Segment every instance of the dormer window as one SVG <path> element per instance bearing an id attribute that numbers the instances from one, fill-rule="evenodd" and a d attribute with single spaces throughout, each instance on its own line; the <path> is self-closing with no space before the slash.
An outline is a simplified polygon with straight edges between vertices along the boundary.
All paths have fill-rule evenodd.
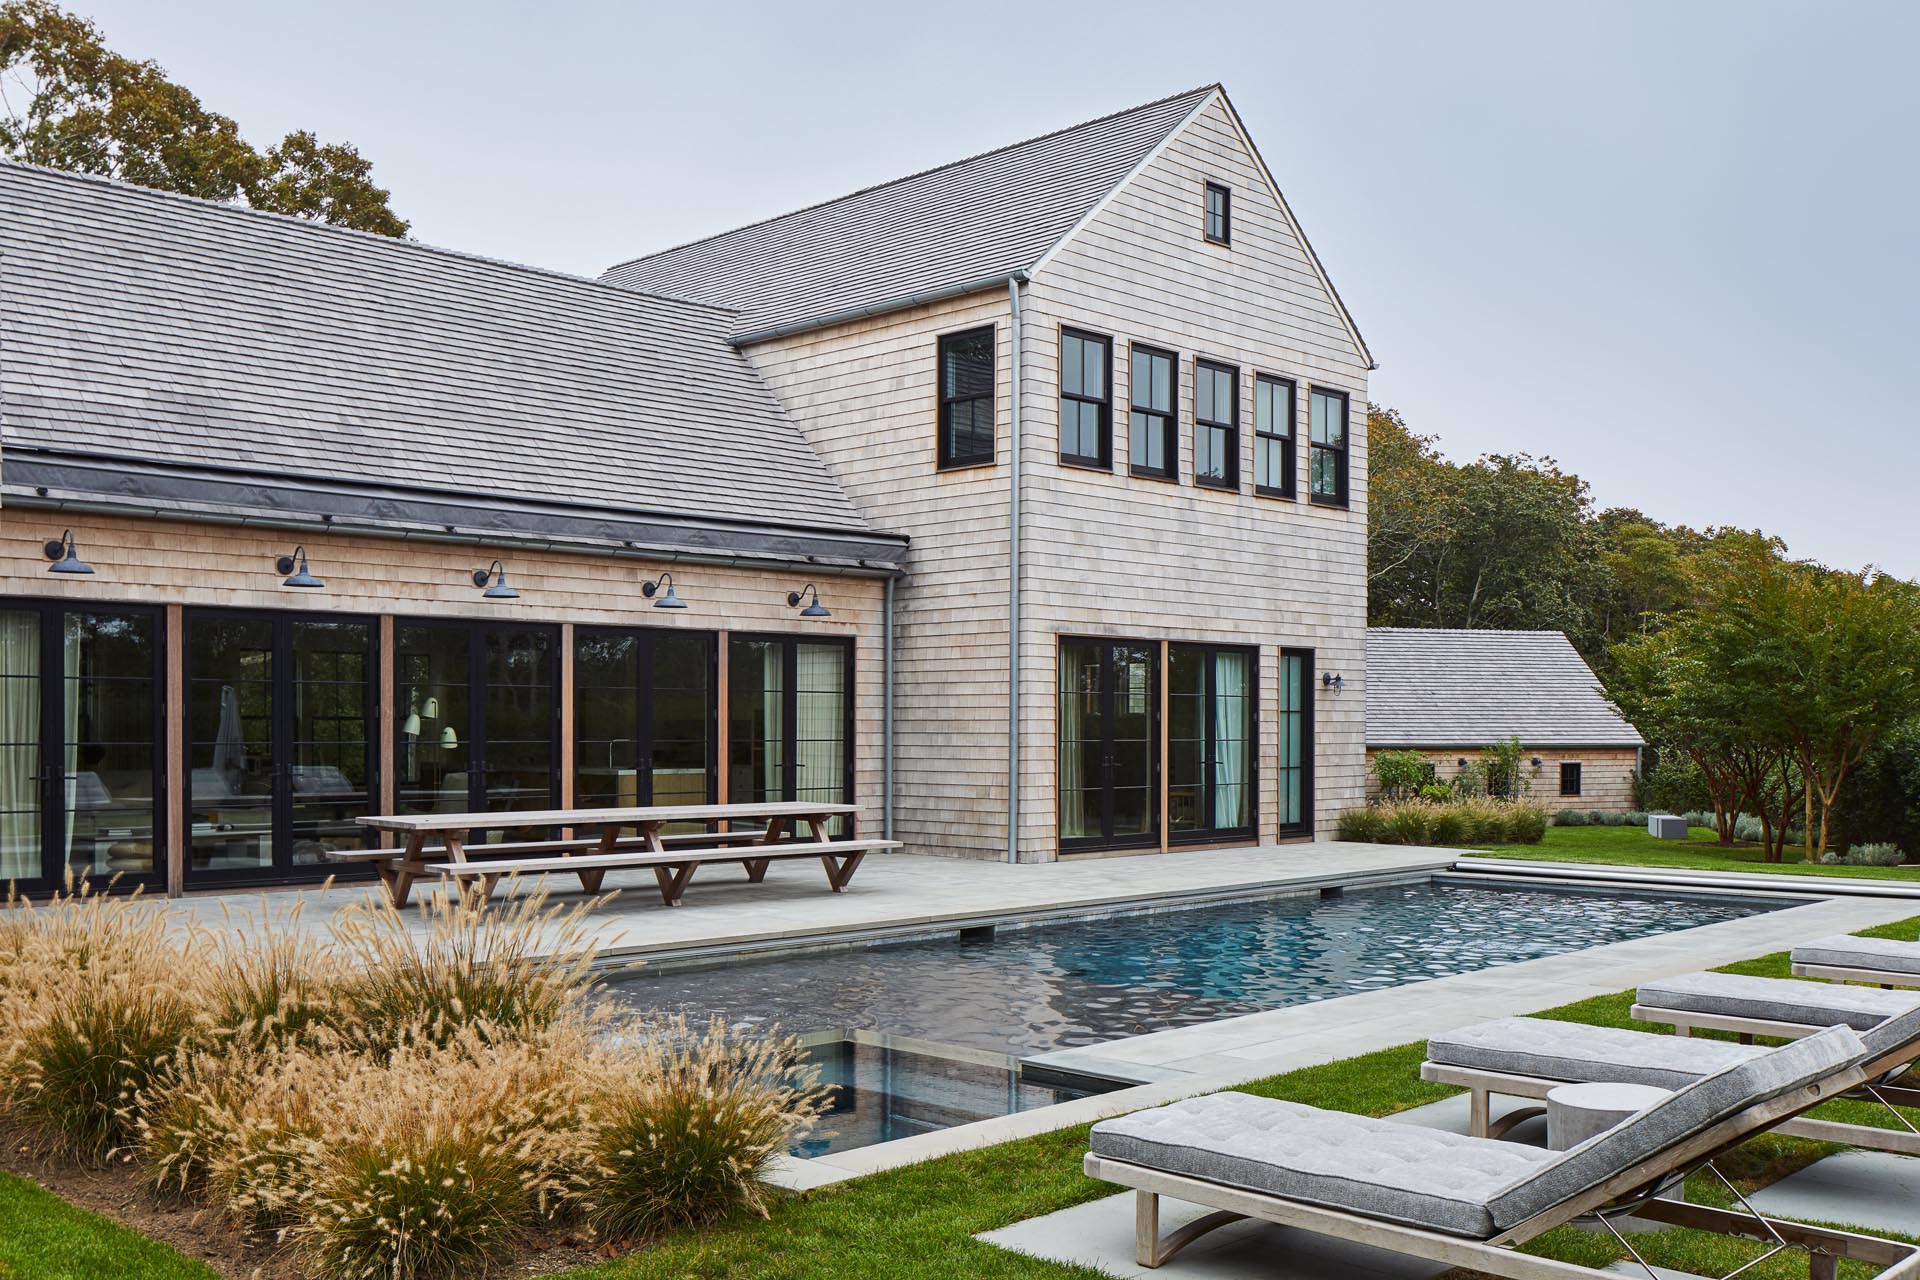
<path id="1" fill-rule="evenodd" d="M 1204 218 L 1203 229 L 1205 238 L 1208 242 L 1229 246 L 1231 233 L 1231 191 L 1226 185 L 1207 181 L 1204 191 Z"/>

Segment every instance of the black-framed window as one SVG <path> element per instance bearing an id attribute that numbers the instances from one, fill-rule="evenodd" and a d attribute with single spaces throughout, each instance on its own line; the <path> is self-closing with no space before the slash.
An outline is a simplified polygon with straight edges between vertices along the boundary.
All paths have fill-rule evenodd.
<path id="1" fill-rule="evenodd" d="M 1312 650 L 1282 649 L 1279 664 L 1278 783 L 1279 834 L 1284 837 L 1313 834 L 1313 716 L 1314 654 Z"/>
<path id="2" fill-rule="evenodd" d="M 1312 391 L 1310 415 L 1311 437 L 1311 500 L 1316 503 L 1345 506 L 1348 502 L 1348 462 L 1349 402 L 1347 393 L 1316 388 Z"/>
<path id="3" fill-rule="evenodd" d="M 1167 820 L 1170 839 L 1182 841 L 1219 840 L 1252 835 L 1256 824 L 1258 661 L 1256 649 L 1238 646 L 1177 643 L 1167 649 Z"/>
<path id="4" fill-rule="evenodd" d="M 1582 793 L 1582 764 L 1578 762 L 1562 762 L 1559 767 L 1559 795 L 1566 797 L 1579 797 Z"/>
<path id="5" fill-rule="evenodd" d="M 854 803 L 854 648 L 852 639 L 733 633 L 729 639 L 728 678 L 728 799 L 734 803 L 797 800 Z M 835 836 L 851 834 L 851 822 L 836 817 L 828 828 Z"/>
<path id="6" fill-rule="evenodd" d="M 1290 380 L 1263 374 L 1257 376 L 1255 386 L 1255 493 L 1288 499 L 1295 497 L 1295 457 L 1293 443 L 1295 412 L 1295 384 Z"/>
<path id="7" fill-rule="evenodd" d="M 938 385 L 938 467 L 949 468 L 992 464 L 995 460 L 995 381 L 996 331 L 992 325 L 977 329 L 941 336 L 937 343 Z"/>
<path id="8" fill-rule="evenodd" d="M 1063 638 L 1059 646 L 1058 707 L 1058 829 L 1062 850 L 1126 847 L 1156 844 L 1160 827 L 1159 726 L 1159 645 L 1153 642 Z"/>
<path id="9" fill-rule="evenodd" d="M 717 801 L 717 640 L 713 632 L 680 629 L 577 627 L 574 654 L 575 805 L 585 808 L 664 804 L 705 804 Z"/>
<path id="10" fill-rule="evenodd" d="M 1130 401 L 1129 448 L 1131 472 L 1136 475 L 1167 479 L 1177 477 L 1177 415 L 1178 357 L 1169 352 L 1135 344 L 1130 353 Z"/>
<path id="11" fill-rule="evenodd" d="M 374 620 L 346 615 L 191 608 L 183 617 L 189 824 L 185 876 L 188 884 L 315 879 L 343 871 L 333 855 L 369 847 L 373 834 L 355 820 L 374 811 L 379 793 L 376 752 L 378 712 Z"/>
<path id="12" fill-rule="evenodd" d="M 167 867 L 165 628 L 157 608 L 9 598 L 0 609 L 0 878 L 27 893 L 59 888 L 69 870 L 102 888 L 115 875 L 123 886 L 158 883 Z"/>
<path id="13" fill-rule="evenodd" d="M 559 806 L 560 765 L 557 627 L 534 624 L 399 619 L 395 626 L 394 678 L 396 811 L 403 814 L 545 810 Z M 496 828 L 486 834 L 489 841 L 520 839 L 517 832 Z"/>
<path id="14" fill-rule="evenodd" d="M 1212 243 L 1227 245 L 1231 243 L 1231 191 L 1226 185 L 1209 181 L 1204 186 L 1204 213 L 1203 228 L 1205 239 Z"/>
<path id="15" fill-rule="evenodd" d="M 1231 366 L 1195 359 L 1195 404 L 1194 473 L 1196 483 L 1207 488 L 1238 489 L 1238 370 Z"/>
<path id="16" fill-rule="evenodd" d="M 1060 357 L 1059 454 L 1063 463 L 1105 469 L 1111 468 L 1111 341 L 1106 337 L 1062 327 Z"/>

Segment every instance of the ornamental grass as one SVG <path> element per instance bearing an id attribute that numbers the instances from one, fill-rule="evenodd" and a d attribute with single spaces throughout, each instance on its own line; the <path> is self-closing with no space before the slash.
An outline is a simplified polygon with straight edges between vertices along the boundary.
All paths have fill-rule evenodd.
<path id="1" fill-rule="evenodd" d="M 540 1225 L 571 1221 L 623 1243 L 765 1207 L 767 1165 L 821 1114 L 822 1094 L 796 1066 L 797 1044 L 673 1022 L 616 1027 L 593 979 L 585 904 L 563 910 L 536 891 L 489 906 L 476 889 L 429 894 L 419 914 L 368 899 L 339 909 L 322 930 L 302 930 L 298 911 L 232 912 L 218 936 L 179 927 L 140 895 L 101 895 L 80 884 L 40 905 L 9 899 L 0 915 L 0 1122 L 45 1151 L 84 1161 L 131 1160 L 157 1196 L 189 1199 L 294 1252 L 304 1272 L 326 1280 L 437 1280 L 493 1268 Z"/>
<path id="2" fill-rule="evenodd" d="M 1336 835 L 1342 841 L 1449 847 L 1473 847 L 1512 844 L 1539 844 L 1551 820 L 1545 807 L 1529 801 L 1482 797 L 1439 801 L 1420 799 L 1379 802 L 1341 812 Z"/>

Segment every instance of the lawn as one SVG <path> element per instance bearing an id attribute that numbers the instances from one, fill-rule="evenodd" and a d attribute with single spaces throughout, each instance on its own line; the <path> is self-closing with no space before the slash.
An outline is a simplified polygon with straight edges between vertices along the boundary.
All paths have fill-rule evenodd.
<path id="1" fill-rule="evenodd" d="M 1778 875 L 1822 875 L 1863 878 L 1920 880 L 1920 863 L 1887 868 L 1806 864 L 1803 850 L 1788 848 L 1783 863 L 1765 863 L 1761 850 L 1755 845 L 1718 846 L 1711 828 L 1693 827 L 1686 842 L 1658 840 L 1639 827 L 1549 827 L 1540 846 L 1510 846 L 1473 852 L 1468 856 L 1581 863 L 1663 867 L 1691 870 L 1751 872 Z"/>
<path id="2" fill-rule="evenodd" d="M 941 1158 L 782 1199 L 767 1219 L 747 1219 L 683 1236 L 606 1263 L 567 1273 L 568 1280 L 749 1280 L 896 1280 L 900 1277 L 948 1280 L 1097 1280 L 1099 1272 L 1030 1259 L 973 1240 L 975 1234 L 1114 1193 L 1080 1174 L 1089 1129 L 1080 1126 L 1006 1144 Z M 99 1218 L 74 1210 L 18 1180 L 0 1180 L 0 1280 L 113 1276 L 134 1280 L 209 1280 L 210 1272 Z M 1245 1091 L 1370 1115 L 1386 1115 L 1442 1098 L 1458 1091 L 1418 1080 L 1424 1045 L 1410 1044 L 1241 1086 Z M 1635 1238 L 1654 1263 L 1693 1273 L 1723 1274 L 1758 1254 L 1759 1247 L 1690 1231 L 1670 1230 Z M 1836 1148 L 1769 1135 L 1741 1147 L 1729 1170 L 1745 1190 L 1773 1180 Z M 1539 1238 L 1528 1249 L 1597 1268 L 1622 1256 L 1609 1240 L 1568 1228 Z M 1624 992 L 1547 1011 L 1538 1016 L 1592 1024 L 1638 1026 L 1626 1016 L 1633 996 Z M 1760 1280 L 1806 1276 L 1803 1256 L 1774 1258 L 1746 1273 Z M 1789 964 L 1784 952 L 1729 967 L 1739 972 L 1786 977 Z M 1920 937 L 1920 917 L 1867 932 L 1911 941 Z M 1883 1113 L 1854 1103 L 1832 1103 L 1850 1120 L 1881 1124 Z M 1699 1178 L 1688 1193 L 1703 1202 L 1725 1203 L 1725 1191 Z M 1848 1263 L 1841 1275 L 1863 1277 L 1869 1272 Z"/>

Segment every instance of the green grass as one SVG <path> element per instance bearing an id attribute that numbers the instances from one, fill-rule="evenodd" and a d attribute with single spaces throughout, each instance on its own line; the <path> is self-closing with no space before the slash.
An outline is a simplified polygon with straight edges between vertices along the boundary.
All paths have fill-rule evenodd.
<path id="1" fill-rule="evenodd" d="M 1804 850 L 1789 848 L 1782 863 L 1765 863 L 1761 849 L 1754 845 L 1718 846 L 1710 828 L 1692 827 L 1687 842 L 1657 840 L 1638 827 L 1557 827 L 1550 827 L 1540 845 L 1475 851 L 1470 856 L 1562 862 L 1663 867 L 1689 870 L 1754 872 L 1781 875 L 1812 875 L 1909 880 L 1920 880 L 1920 863 L 1893 867 L 1863 867 L 1804 863 Z"/>
<path id="2" fill-rule="evenodd" d="M 975 1241 L 973 1235 L 1112 1194 L 1115 1188 L 1083 1177 L 1078 1166 L 1087 1146 L 1087 1125 L 909 1166 L 786 1199 L 764 1220 L 745 1221 L 673 1241 L 571 1274 L 569 1280 L 748 1280 L 799 1280 L 981 1277 L 985 1280 L 1088 1280 L 1099 1273 L 1016 1255 Z M 1410 1044 L 1241 1086 L 1246 1091 L 1377 1117 L 1424 1104 L 1458 1091 L 1418 1079 L 1424 1044 Z M 1654 1263 L 1700 1274 L 1722 1275 L 1759 1254 L 1757 1246 L 1704 1233 L 1672 1230 L 1635 1238 Z M 1766 1135 L 1745 1145 L 1730 1173 L 1747 1188 L 1768 1183 L 1838 1148 L 1829 1145 Z M 1622 1256 L 1612 1242 L 1578 1230 L 1559 1230 L 1533 1241 L 1528 1250 L 1598 1268 Z M 1628 1017 L 1632 993 L 1617 993 L 1547 1011 L 1539 1016 L 1593 1024 L 1641 1027 Z M 1791 1254 L 1746 1272 L 1758 1280 L 1805 1279 L 1805 1257 Z M 1870 1104 L 1830 1103 L 1820 1114 L 1863 1123 L 1888 1124 Z M 1783 952 L 1730 967 L 1738 971 L 1776 976 L 1790 974 Z M 1920 939 L 1920 917 L 1866 932 L 1907 940 Z M 1697 1178 L 1688 1193 L 1706 1204 L 1728 1199 L 1719 1184 Z M 1865 1277 L 1871 1271 L 1847 1263 L 1843 1277 Z"/>
<path id="3" fill-rule="evenodd" d="M 217 1274 L 199 1263 L 186 1259 L 166 1245 L 75 1206 L 25 1180 L 0 1172 L 0 1280 L 219 1280 Z"/>

